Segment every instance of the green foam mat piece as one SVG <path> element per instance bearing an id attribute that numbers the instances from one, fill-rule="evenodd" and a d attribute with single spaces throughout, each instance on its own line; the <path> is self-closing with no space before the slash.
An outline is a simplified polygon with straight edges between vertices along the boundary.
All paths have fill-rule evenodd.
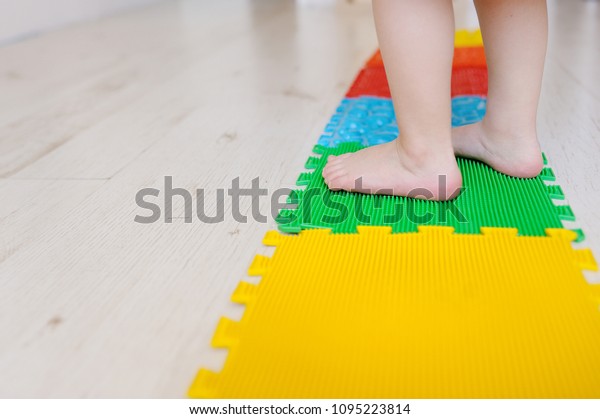
<path id="1" fill-rule="evenodd" d="M 470 159 L 456 158 L 463 177 L 463 190 L 457 198 L 448 202 L 437 202 L 410 198 L 380 195 L 370 195 L 340 191 L 330 191 L 323 180 L 322 171 L 329 155 L 337 155 L 359 150 L 363 147 L 355 143 L 344 143 L 335 148 L 328 148 L 318 145 L 312 150 L 319 156 L 311 156 L 306 163 L 306 168 L 313 171 L 301 173 L 296 184 L 305 188 L 292 191 L 287 202 L 297 206 L 281 210 L 276 220 L 281 231 L 293 233 L 312 228 L 329 228 L 335 233 L 354 233 L 359 225 L 390 226 L 394 232 L 416 232 L 418 225 L 438 225 L 454 227 L 457 233 L 479 234 L 481 227 L 513 227 L 518 229 L 520 235 L 533 236 L 545 236 L 545 228 L 563 228 L 562 220 L 574 220 L 573 212 L 568 205 L 555 204 L 552 200 L 565 198 L 562 189 L 556 185 L 547 185 L 544 181 L 553 181 L 555 177 L 551 169 L 547 166 L 537 178 L 521 179 L 508 176 L 498 172 L 483 163 Z M 577 231 L 579 240 L 584 238 L 583 232 Z"/>

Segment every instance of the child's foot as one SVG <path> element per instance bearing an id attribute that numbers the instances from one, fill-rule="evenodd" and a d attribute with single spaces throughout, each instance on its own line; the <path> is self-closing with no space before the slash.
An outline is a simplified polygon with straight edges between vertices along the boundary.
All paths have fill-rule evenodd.
<path id="1" fill-rule="evenodd" d="M 544 167 L 539 144 L 535 135 L 527 136 L 516 136 L 505 132 L 491 131 L 480 122 L 475 124 L 454 128 L 452 132 L 452 142 L 456 155 L 473 158 L 485 162 L 493 168 L 498 171 L 511 176 L 523 178 L 529 178 L 537 176 Z"/>
<path id="2" fill-rule="evenodd" d="M 344 154 L 339 156 L 330 156 L 328 162 L 323 170 L 323 177 L 330 189 L 352 191 L 370 194 L 380 194 L 415 197 L 441 201 L 451 199 L 459 194 L 462 183 L 462 178 L 454 156 L 452 150 L 443 151 L 439 150 L 416 153 L 405 151 L 399 141 L 395 141 L 366 148 L 353 153 Z"/>

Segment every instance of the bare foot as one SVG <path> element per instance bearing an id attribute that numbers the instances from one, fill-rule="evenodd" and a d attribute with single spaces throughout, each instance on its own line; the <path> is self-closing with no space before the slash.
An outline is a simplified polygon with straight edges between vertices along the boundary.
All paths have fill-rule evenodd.
<path id="1" fill-rule="evenodd" d="M 459 194 L 462 183 L 462 178 L 454 156 L 451 150 L 444 151 L 413 153 L 405 151 L 397 139 L 391 142 L 366 148 L 353 153 L 344 154 L 339 156 L 330 156 L 327 164 L 323 170 L 323 177 L 330 189 L 352 191 L 370 194 L 381 194 L 413 197 L 440 201 L 452 199 Z"/>
<path id="2" fill-rule="evenodd" d="M 486 163 L 496 170 L 511 176 L 523 178 L 529 178 L 537 176 L 543 168 L 543 162 L 539 144 L 535 135 L 522 135 L 516 136 L 509 133 L 490 130 L 481 122 L 452 129 L 452 142 L 456 155 L 477 159 Z"/>

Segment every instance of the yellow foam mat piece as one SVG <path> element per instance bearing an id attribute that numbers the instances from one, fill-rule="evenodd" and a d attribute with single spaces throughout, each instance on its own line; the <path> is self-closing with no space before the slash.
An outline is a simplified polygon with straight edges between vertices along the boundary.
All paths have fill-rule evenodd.
<path id="1" fill-rule="evenodd" d="M 276 246 L 273 257 L 257 256 L 248 273 L 263 276 L 258 285 L 242 281 L 231 299 L 247 305 L 240 322 L 222 318 L 211 344 L 230 349 L 222 372 L 200 371 L 189 391 L 190 397 L 223 398 L 393 398 L 600 397 L 600 285 L 589 285 L 580 270 L 598 268 L 590 250 L 574 250 L 570 243 L 577 235 L 564 229 L 548 229 L 546 237 L 517 236 L 517 229 L 483 228 L 481 235 L 454 234 L 451 227 L 420 227 L 417 233 L 392 234 L 387 227 L 359 227 L 359 234 L 332 234 L 327 230 L 307 230 L 294 237 L 268 232 L 263 243 Z"/>
<path id="2" fill-rule="evenodd" d="M 483 41 L 481 33 L 479 29 L 471 31 L 469 30 L 464 29 L 455 31 L 455 47 L 470 47 L 479 46 L 483 45 Z"/>

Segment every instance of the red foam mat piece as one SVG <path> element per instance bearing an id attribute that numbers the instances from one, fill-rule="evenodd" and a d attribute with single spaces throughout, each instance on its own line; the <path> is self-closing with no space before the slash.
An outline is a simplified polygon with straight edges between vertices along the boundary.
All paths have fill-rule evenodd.
<path id="1" fill-rule="evenodd" d="M 381 67 L 383 66 L 383 62 L 381 54 L 379 50 L 378 50 L 369 58 L 370 59 L 366 62 L 365 67 Z"/>
<path id="2" fill-rule="evenodd" d="M 460 67 L 453 69 L 452 75 L 451 96 L 454 97 L 460 95 L 477 95 L 486 96 L 488 89 L 488 79 L 487 68 L 483 67 Z"/>
<path id="3" fill-rule="evenodd" d="M 455 48 L 454 52 L 453 63 L 453 68 L 464 67 L 486 67 L 486 61 L 484 49 L 483 47 L 462 47 L 458 48 Z"/>
<path id="4" fill-rule="evenodd" d="M 384 67 L 366 67 L 361 70 L 354 82 L 348 91 L 346 97 L 350 98 L 362 96 L 372 96 L 384 98 L 391 98 L 391 94 L 389 88 Z M 452 78 L 451 93 L 452 97 L 460 95 L 479 95 L 483 96 L 487 95 L 488 81 L 486 67 L 458 67 L 453 69 L 452 74 Z"/>
<path id="5" fill-rule="evenodd" d="M 484 49 L 481 45 L 477 47 L 459 47 L 454 49 L 453 64 L 453 68 L 464 67 L 486 67 L 486 61 Z M 382 67 L 384 66 L 381 54 L 378 49 L 369 59 L 366 63 L 364 67 Z"/>
<path id="6" fill-rule="evenodd" d="M 389 88 L 384 67 L 366 67 L 361 70 L 346 95 L 346 97 L 350 98 L 362 96 L 373 96 L 387 98 L 391 98 L 391 94 Z"/>

